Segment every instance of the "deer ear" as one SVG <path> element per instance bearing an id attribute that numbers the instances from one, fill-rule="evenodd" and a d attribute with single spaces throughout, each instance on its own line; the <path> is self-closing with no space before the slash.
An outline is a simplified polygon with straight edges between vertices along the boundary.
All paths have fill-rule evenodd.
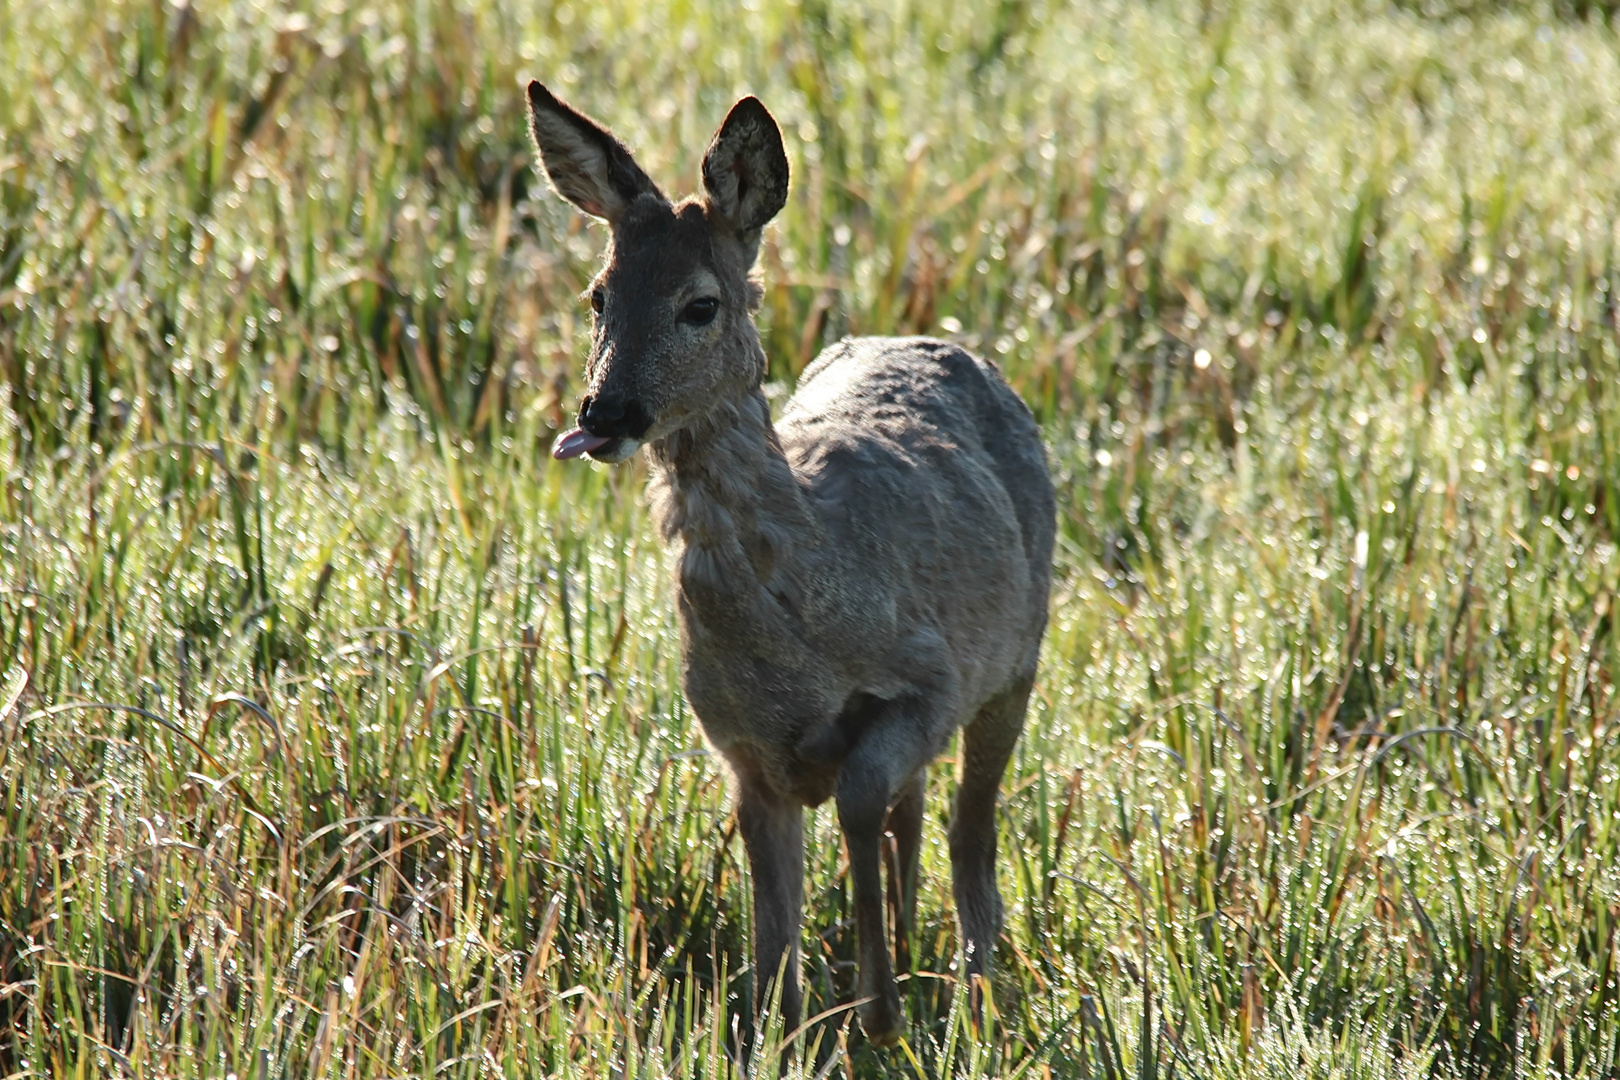
<path id="1" fill-rule="evenodd" d="M 757 241 L 758 230 L 779 212 L 786 202 L 789 184 L 789 169 L 778 125 L 760 101 L 751 95 L 737 102 L 715 134 L 701 164 L 707 206 L 732 227 L 745 242 Z"/>
<path id="2" fill-rule="evenodd" d="M 531 81 L 528 86 L 531 131 L 547 176 L 558 194 L 586 213 L 615 225 L 631 202 L 644 193 L 665 201 L 660 191 L 634 161 L 628 150 L 609 132 L 558 99 L 539 81 Z"/>

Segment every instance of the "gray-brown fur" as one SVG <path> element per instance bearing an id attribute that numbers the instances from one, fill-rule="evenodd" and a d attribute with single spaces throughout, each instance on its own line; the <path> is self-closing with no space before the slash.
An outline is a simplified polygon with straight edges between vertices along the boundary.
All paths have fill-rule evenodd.
<path id="1" fill-rule="evenodd" d="M 874 1042 L 895 1039 L 903 1021 L 891 964 L 880 869 L 885 829 L 896 837 L 892 862 L 904 936 L 914 909 L 925 768 L 961 730 L 962 774 L 949 835 L 967 981 L 986 973 L 1001 917 L 994 870 L 996 790 L 1023 723 L 1046 617 L 1055 506 L 1039 433 L 1027 409 L 993 366 L 952 345 L 927 339 L 860 338 L 839 342 L 814 361 L 775 425 L 763 394 L 764 356 L 751 316 L 760 294 L 749 278 L 761 228 L 786 201 L 787 164 L 775 122 L 754 98 L 739 101 L 704 156 L 704 195 L 671 206 L 611 136 L 534 84 L 530 88 L 533 129 L 545 167 L 561 194 L 613 227 L 607 260 L 591 289 L 597 317 L 578 441 L 598 460 L 619 461 L 644 446 L 654 469 L 653 504 L 664 537 L 680 555 L 677 586 L 687 694 L 708 738 L 734 770 L 739 821 L 753 873 L 758 1001 L 787 956 L 781 1004 L 790 1028 L 798 1022 L 803 809 L 834 796 L 849 853 L 857 926 L 862 1025 Z"/>

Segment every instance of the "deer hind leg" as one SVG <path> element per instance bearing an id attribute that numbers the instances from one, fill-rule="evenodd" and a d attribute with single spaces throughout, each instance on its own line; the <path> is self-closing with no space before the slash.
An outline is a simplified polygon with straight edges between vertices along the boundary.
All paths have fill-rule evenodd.
<path id="1" fill-rule="evenodd" d="M 986 704 L 964 729 L 962 739 L 962 775 L 949 830 L 949 845 L 963 951 L 962 978 L 970 993 L 975 1016 L 980 1005 L 981 981 L 989 975 L 994 945 L 1000 930 L 1002 908 L 996 881 L 996 807 L 1000 782 L 1023 725 L 1032 678 L 1023 678 Z"/>
<path id="2" fill-rule="evenodd" d="M 895 917 L 894 936 L 896 970 L 902 973 L 910 972 L 912 963 L 911 950 L 914 933 L 919 861 L 924 810 L 925 771 L 919 769 L 904 786 L 889 812 L 888 829 L 894 844 L 889 848 L 889 903 Z"/>
<path id="3" fill-rule="evenodd" d="M 779 970 L 782 974 L 779 1009 L 785 1033 L 790 1033 L 799 1025 L 801 1014 L 801 991 L 799 979 L 803 865 L 803 809 L 796 801 L 782 798 L 757 782 L 743 781 L 737 808 L 738 822 L 749 860 L 754 896 L 755 1017 L 769 1004 Z"/>

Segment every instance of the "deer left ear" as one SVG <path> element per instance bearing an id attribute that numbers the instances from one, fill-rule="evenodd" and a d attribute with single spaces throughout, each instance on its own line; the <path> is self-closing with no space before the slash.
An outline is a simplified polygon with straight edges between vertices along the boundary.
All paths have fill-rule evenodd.
<path id="1" fill-rule="evenodd" d="M 556 98 L 543 84 L 532 80 L 528 87 L 531 131 L 547 175 L 558 193 L 586 213 L 615 225 L 631 202 L 643 195 L 651 195 L 663 201 L 662 194 L 636 163 L 627 149 L 607 130 Z"/>
<path id="2" fill-rule="evenodd" d="M 715 134 L 702 162 L 703 184 L 708 208 L 731 226 L 745 243 L 757 243 L 759 230 L 785 206 L 789 184 L 789 168 L 778 126 L 760 100 L 751 96 L 738 101 Z"/>

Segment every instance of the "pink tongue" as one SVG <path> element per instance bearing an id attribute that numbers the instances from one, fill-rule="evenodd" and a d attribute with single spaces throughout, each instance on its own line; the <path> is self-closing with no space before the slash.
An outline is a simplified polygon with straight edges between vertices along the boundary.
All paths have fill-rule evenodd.
<path id="1" fill-rule="evenodd" d="M 593 435 L 577 427 L 559 437 L 553 447 L 552 454 L 555 459 L 562 460 L 573 458 L 597 449 L 610 441 L 609 438 Z"/>

